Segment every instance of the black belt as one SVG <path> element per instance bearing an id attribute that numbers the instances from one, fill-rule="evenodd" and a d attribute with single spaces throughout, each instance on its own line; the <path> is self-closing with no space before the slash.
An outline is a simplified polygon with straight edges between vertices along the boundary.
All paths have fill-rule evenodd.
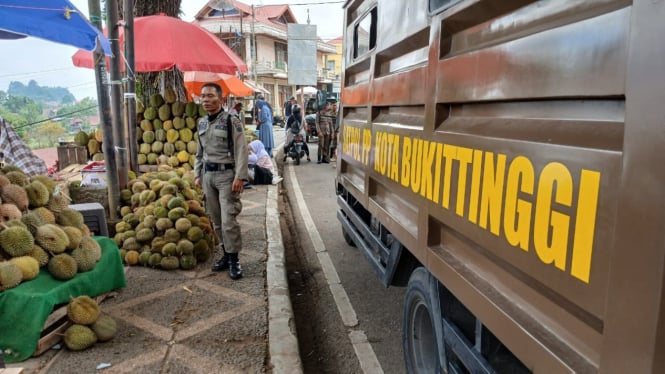
<path id="1" fill-rule="evenodd" d="M 205 162 L 204 160 L 203 167 L 204 165 L 204 170 L 210 172 L 226 170 L 233 170 L 235 167 L 235 165 L 231 163 L 217 163 Z"/>

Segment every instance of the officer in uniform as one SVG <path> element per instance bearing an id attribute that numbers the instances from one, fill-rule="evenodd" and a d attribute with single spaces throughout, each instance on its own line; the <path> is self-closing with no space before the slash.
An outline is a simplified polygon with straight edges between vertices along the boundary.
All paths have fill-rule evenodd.
<path id="1" fill-rule="evenodd" d="M 201 95 L 202 105 L 208 115 L 200 118 L 197 126 L 198 136 L 198 147 L 194 169 L 196 185 L 203 188 L 206 200 L 206 209 L 212 220 L 216 233 L 220 239 L 223 256 L 211 267 L 214 272 L 228 269 L 230 278 L 235 280 L 242 277 L 242 271 L 238 257 L 242 247 L 241 229 L 236 216 L 241 212 L 242 206 L 240 195 L 243 191 L 243 183 L 248 180 L 248 150 L 242 123 L 237 116 L 231 115 L 223 110 L 221 101 L 222 95 L 221 87 L 214 83 L 207 83 L 202 88 Z"/>
<path id="2" fill-rule="evenodd" d="M 317 136 L 319 141 L 318 146 L 318 159 L 317 164 L 325 163 L 329 163 L 329 151 L 332 127 L 332 116 L 330 103 L 326 103 L 324 108 L 320 110 L 316 117 L 316 124 Z"/>

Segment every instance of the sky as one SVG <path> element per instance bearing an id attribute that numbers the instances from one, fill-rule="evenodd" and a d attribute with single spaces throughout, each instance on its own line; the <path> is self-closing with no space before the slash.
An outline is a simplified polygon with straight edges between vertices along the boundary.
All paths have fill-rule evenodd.
<path id="1" fill-rule="evenodd" d="M 41 86 L 54 86 L 67 87 L 77 100 L 87 97 L 96 98 L 96 89 L 94 73 L 92 69 L 81 68 L 73 66 L 71 57 L 77 50 L 76 48 L 35 38 L 29 37 L 24 39 L 14 40 L 0 40 L 0 90 L 7 91 L 11 81 L 19 81 L 26 84 L 33 79 Z M 289 4 L 298 22 L 303 24 L 307 23 L 308 9 L 311 24 L 317 24 L 317 35 L 324 40 L 330 40 L 342 35 L 343 23 L 342 1 L 286 0 L 243 0 L 245 4 L 263 5 L 284 4 Z M 184 13 L 183 20 L 192 21 L 195 15 L 203 6 L 207 4 L 209 0 L 182 0 L 181 9 Z M 70 0 L 83 14 L 88 15 L 88 0 Z M 317 4 L 321 2 L 329 4 Z"/>

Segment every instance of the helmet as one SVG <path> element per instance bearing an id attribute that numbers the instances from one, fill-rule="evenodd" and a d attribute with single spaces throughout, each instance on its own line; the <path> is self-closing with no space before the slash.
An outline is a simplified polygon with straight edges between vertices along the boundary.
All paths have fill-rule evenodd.
<path id="1" fill-rule="evenodd" d="M 300 105 L 296 104 L 292 107 L 292 113 L 297 114 L 301 112 L 301 108 Z"/>

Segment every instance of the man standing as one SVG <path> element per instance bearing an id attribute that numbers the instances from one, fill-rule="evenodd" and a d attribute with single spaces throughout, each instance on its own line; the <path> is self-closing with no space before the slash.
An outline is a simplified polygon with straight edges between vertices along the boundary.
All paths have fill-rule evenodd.
<path id="1" fill-rule="evenodd" d="M 201 95 L 202 105 L 208 115 L 200 118 L 197 126 L 198 136 L 198 147 L 194 169 L 196 186 L 203 187 L 207 212 L 210 216 L 219 239 L 223 255 L 212 267 L 212 271 L 220 271 L 228 269 L 230 278 L 234 280 L 242 278 L 242 271 L 238 257 L 242 247 L 241 229 L 236 217 L 242 210 L 240 195 L 243 191 L 243 184 L 248 178 L 248 150 L 242 123 L 236 116 L 231 115 L 223 110 L 221 100 L 222 91 L 220 86 L 214 83 L 206 83 L 202 88 Z"/>
<path id="2" fill-rule="evenodd" d="M 295 103 L 295 98 L 296 97 L 292 96 L 284 103 L 284 120 L 287 121 L 288 119 L 292 114 L 292 109 L 294 101 Z"/>
<path id="3" fill-rule="evenodd" d="M 326 103 L 325 107 L 321 110 L 319 112 L 316 117 L 316 126 L 318 141 L 318 157 L 317 164 L 325 163 L 329 163 L 329 150 L 332 126 L 332 116 L 330 103 Z"/>

